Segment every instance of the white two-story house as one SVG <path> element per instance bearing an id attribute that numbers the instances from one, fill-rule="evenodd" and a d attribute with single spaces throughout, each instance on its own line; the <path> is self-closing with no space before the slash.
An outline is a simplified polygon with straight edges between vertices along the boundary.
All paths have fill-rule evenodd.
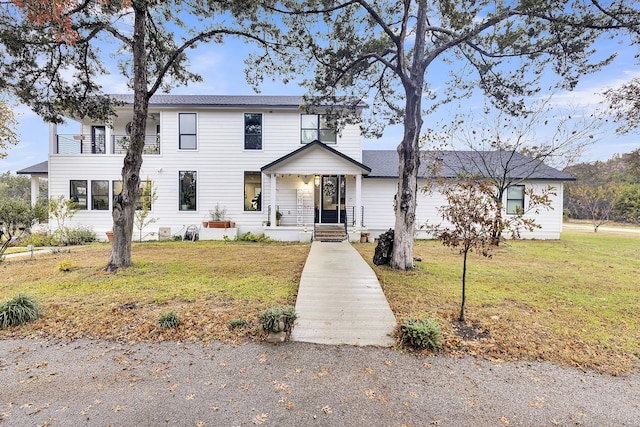
<path id="1" fill-rule="evenodd" d="M 150 100 L 141 178 L 152 182 L 158 198 L 152 203 L 150 216 L 158 219 L 144 231 L 145 238 L 169 238 L 173 235 L 183 235 L 187 228 L 198 228 L 200 239 L 234 237 L 247 232 L 267 235 L 276 240 L 307 241 L 312 238 L 319 225 L 338 224 L 345 230 L 345 238 L 359 238 L 361 231 L 367 231 L 374 237 L 394 226 L 394 196 L 397 188 L 398 158 L 395 150 L 363 150 L 359 126 L 348 125 L 338 133 L 330 127 L 321 107 L 311 113 L 300 108 L 302 98 L 289 96 L 243 96 L 155 95 Z M 50 126 L 48 164 L 39 166 L 47 169 L 50 197 L 64 196 L 76 200 L 79 211 L 67 225 L 91 226 L 101 240 L 112 226 L 112 199 L 121 189 L 120 175 L 132 117 L 133 95 L 114 95 L 125 104 L 117 109 L 117 116 L 107 123 L 83 120 L 77 134 L 59 135 L 55 125 Z M 553 185 L 558 195 L 553 198 L 553 210 L 540 212 L 535 219 L 542 227 L 527 237 L 538 238 L 558 238 L 562 225 L 562 183 L 572 177 L 542 164 L 524 185 Z M 444 203 L 443 197 L 437 193 L 418 195 L 417 224 L 439 222 L 437 207 Z M 526 203 L 523 188 L 520 184 L 509 191 L 505 201 L 506 214 L 512 214 Z M 222 231 L 205 228 L 203 224 L 217 207 L 231 223 Z M 21 171 L 39 176 L 31 168 Z"/>

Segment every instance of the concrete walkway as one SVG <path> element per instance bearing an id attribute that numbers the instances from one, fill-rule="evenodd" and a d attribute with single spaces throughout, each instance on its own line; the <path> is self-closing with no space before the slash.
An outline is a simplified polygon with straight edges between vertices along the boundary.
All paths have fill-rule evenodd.
<path id="1" fill-rule="evenodd" d="M 302 272 L 296 304 L 298 319 L 292 333 L 291 340 L 324 344 L 338 344 L 388 346 L 394 345 L 393 331 L 396 325 L 396 320 L 374 272 L 349 242 L 322 242 L 314 241 Z"/>

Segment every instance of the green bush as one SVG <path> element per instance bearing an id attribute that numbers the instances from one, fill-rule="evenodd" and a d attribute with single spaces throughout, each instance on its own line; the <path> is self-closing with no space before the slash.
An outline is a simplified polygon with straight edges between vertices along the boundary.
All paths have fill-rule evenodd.
<path id="1" fill-rule="evenodd" d="M 262 329 L 267 332 L 286 332 L 288 337 L 293 329 L 294 321 L 298 318 L 294 307 L 288 305 L 280 308 L 271 308 L 264 311 L 259 318 L 259 323 Z"/>
<path id="2" fill-rule="evenodd" d="M 230 330 L 233 330 L 239 328 L 243 328 L 247 327 L 251 325 L 251 323 L 249 320 L 241 318 L 237 318 L 239 319 L 234 319 L 230 321 L 228 325 Z"/>
<path id="3" fill-rule="evenodd" d="M 440 346 L 440 334 L 441 332 L 437 322 L 434 318 L 428 318 L 421 320 L 410 318 L 405 320 L 400 327 L 400 331 L 403 344 L 418 349 L 423 349 L 425 348 L 434 349 Z"/>
<path id="4" fill-rule="evenodd" d="M 23 324 L 37 319 L 40 315 L 40 310 L 38 302 L 35 298 L 25 294 L 19 294 L 1 303 L 0 306 L 0 327 L 3 329 L 7 328 L 11 326 Z"/>
<path id="5" fill-rule="evenodd" d="M 74 228 L 66 227 L 65 228 L 58 230 L 54 234 L 54 239 L 57 244 L 66 246 L 71 245 L 81 245 L 96 241 L 96 235 L 90 227 L 78 227 Z"/>
<path id="6" fill-rule="evenodd" d="M 32 233 L 26 241 L 26 245 L 32 245 L 35 247 L 52 246 L 55 244 L 54 240 L 50 234 L 44 233 Z"/>
<path id="7" fill-rule="evenodd" d="M 174 311 L 173 311 L 162 314 L 159 319 L 159 326 L 165 329 L 170 328 L 176 328 L 180 323 L 180 321 L 177 315 Z"/>
<path id="8" fill-rule="evenodd" d="M 250 232 L 246 232 L 237 238 L 237 240 L 241 241 L 260 242 L 269 242 L 271 239 L 263 234 L 260 234 L 256 235 Z"/>

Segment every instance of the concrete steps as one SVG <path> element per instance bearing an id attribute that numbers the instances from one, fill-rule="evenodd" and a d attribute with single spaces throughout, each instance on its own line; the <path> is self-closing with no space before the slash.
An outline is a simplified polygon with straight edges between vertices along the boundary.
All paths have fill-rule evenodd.
<path id="1" fill-rule="evenodd" d="M 324 242 L 340 242 L 346 240 L 347 238 L 344 225 L 342 224 L 316 224 L 315 229 L 314 240 Z"/>

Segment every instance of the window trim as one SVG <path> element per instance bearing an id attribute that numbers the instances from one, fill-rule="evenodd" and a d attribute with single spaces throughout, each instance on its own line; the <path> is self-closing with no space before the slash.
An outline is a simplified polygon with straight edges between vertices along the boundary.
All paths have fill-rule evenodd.
<path id="1" fill-rule="evenodd" d="M 186 112 L 182 113 L 178 113 L 178 150 L 187 150 L 189 151 L 198 149 L 198 114 L 193 112 Z M 181 127 L 181 118 L 184 114 L 186 116 L 188 115 L 193 116 L 195 121 L 194 125 L 195 129 L 195 133 L 183 133 Z M 194 147 L 183 147 L 182 138 L 184 136 L 193 136 L 195 141 L 194 143 Z"/>
<path id="2" fill-rule="evenodd" d="M 90 180 L 91 192 L 90 196 L 91 204 L 91 210 L 102 211 L 109 211 L 110 209 L 109 202 L 110 204 L 110 199 L 109 180 L 100 179 L 102 180 Z M 94 190 L 94 184 L 99 182 L 106 183 L 106 193 L 96 193 Z M 106 196 L 106 206 L 102 209 L 96 208 L 95 205 L 96 197 L 103 197 Z"/>
<path id="3" fill-rule="evenodd" d="M 88 210 L 88 196 L 89 198 L 88 189 L 88 184 L 87 180 L 69 180 L 69 196 L 71 200 L 75 202 L 78 210 Z M 84 183 L 84 194 L 77 192 L 73 192 L 73 187 L 74 189 L 73 183 Z M 84 207 L 80 204 L 78 196 L 84 196 Z"/>
<path id="4" fill-rule="evenodd" d="M 321 127 L 322 119 L 329 115 L 323 114 L 304 114 L 304 113 L 300 115 L 300 143 L 304 145 L 309 143 L 313 141 L 313 140 L 317 140 L 325 144 L 336 145 L 338 142 L 338 137 L 336 128 L 325 127 Z M 305 116 L 315 116 L 316 120 L 315 128 L 303 127 L 303 121 Z M 332 131 L 335 137 L 335 141 L 322 141 L 321 136 L 322 131 Z M 308 142 L 304 142 L 303 135 L 304 131 L 312 131 L 316 131 L 316 138 Z"/>
<path id="5" fill-rule="evenodd" d="M 264 123 L 264 117 L 263 113 L 245 112 L 243 116 L 243 124 L 244 146 L 244 150 L 251 151 L 259 151 L 263 150 Z M 247 115 L 256 115 L 260 117 L 260 134 L 251 134 L 247 133 Z M 247 136 L 259 136 L 260 139 L 259 144 L 259 148 L 252 148 L 247 146 Z"/>
<path id="6" fill-rule="evenodd" d="M 506 196 L 506 213 L 509 215 L 521 215 L 523 212 L 517 212 L 516 209 L 510 209 L 510 202 L 520 202 L 521 204 L 515 206 L 520 206 L 524 212 L 525 201 L 525 185 L 521 184 L 519 185 L 512 185 L 507 187 Z M 510 198 L 510 188 L 522 188 L 522 193 L 521 197 L 515 198 Z"/>

